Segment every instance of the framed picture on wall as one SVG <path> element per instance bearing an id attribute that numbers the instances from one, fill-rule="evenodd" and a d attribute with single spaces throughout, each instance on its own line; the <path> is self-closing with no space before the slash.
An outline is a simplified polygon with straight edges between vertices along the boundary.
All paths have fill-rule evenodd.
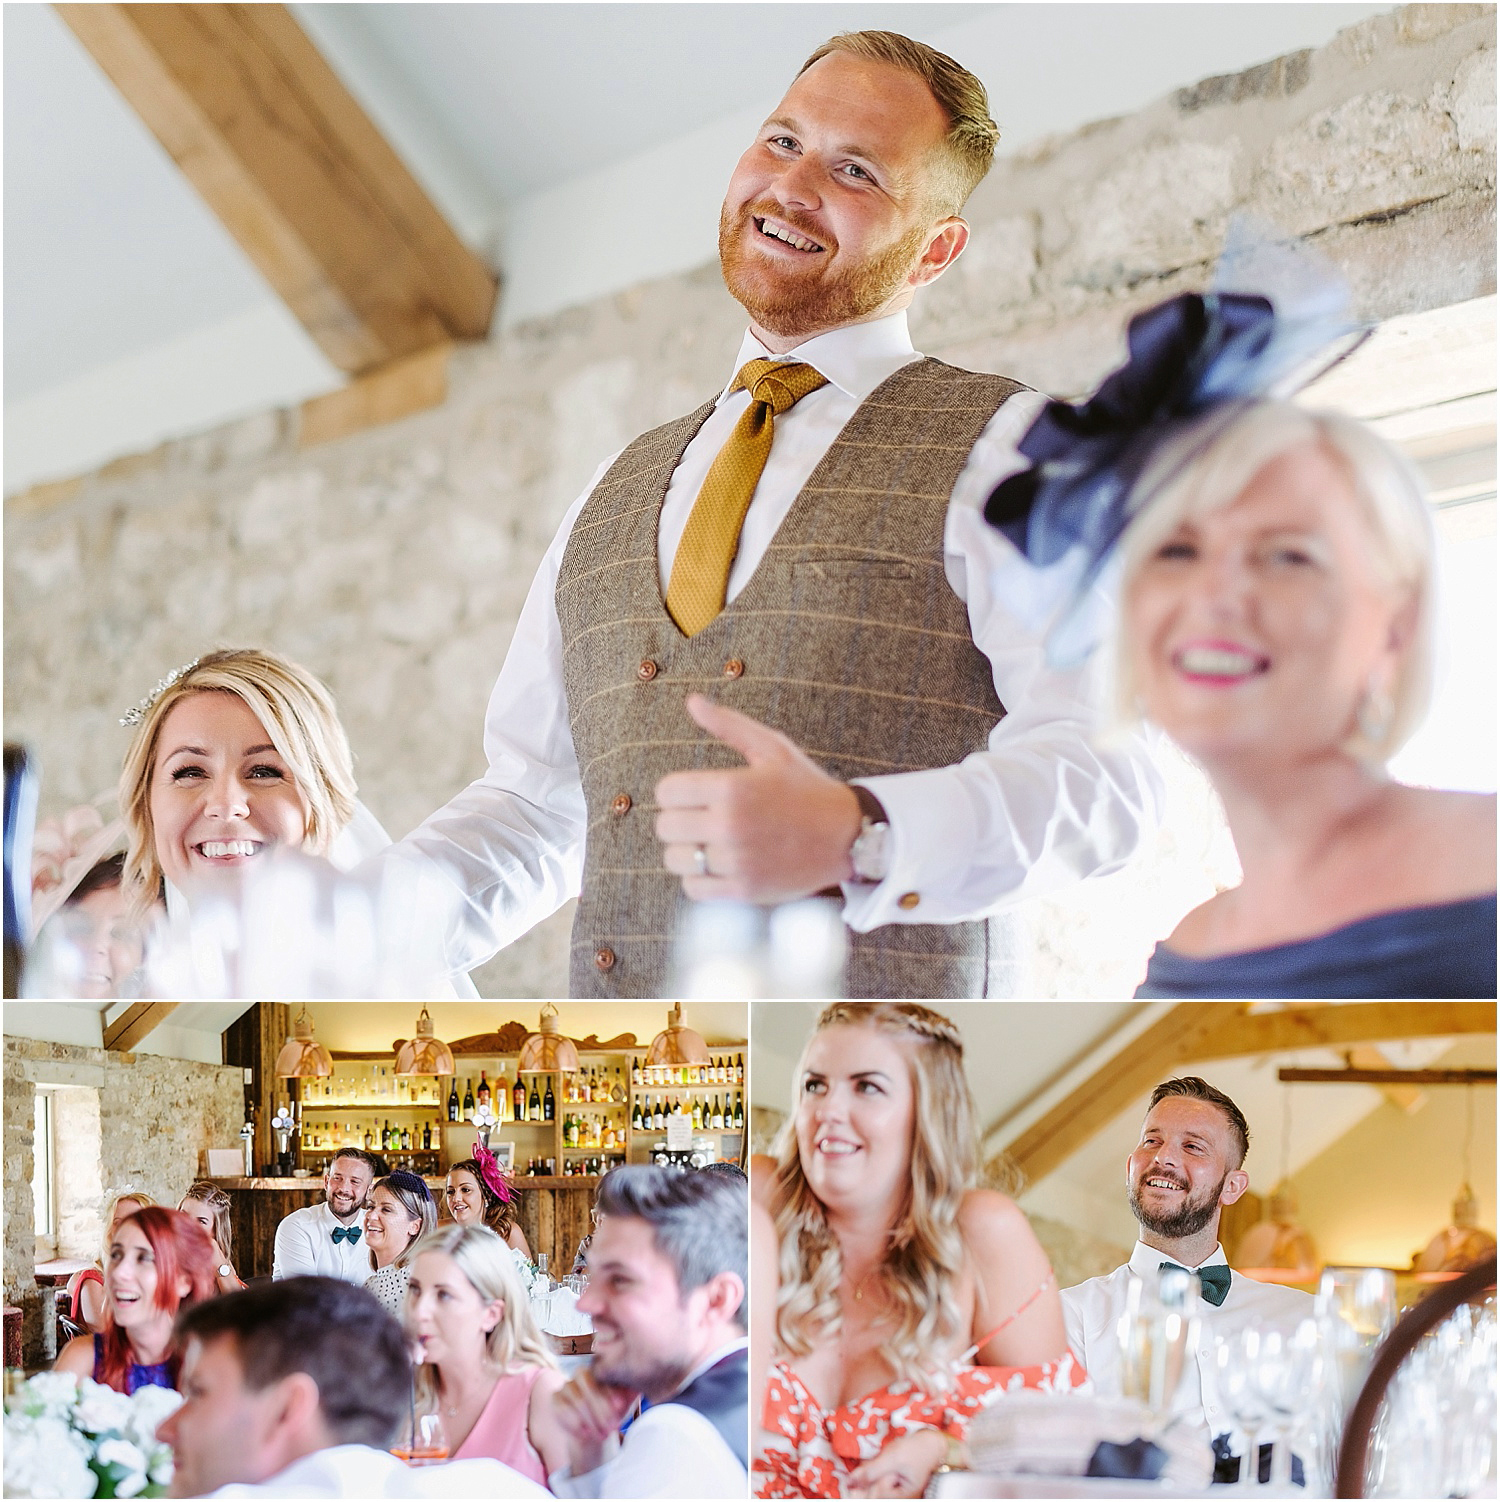
<path id="1" fill-rule="evenodd" d="M 508 1173 L 513 1170 L 515 1145 L 513 1141 L 507 1141 L 493 1145 L 492 1150 L 501 1169 Z"/>

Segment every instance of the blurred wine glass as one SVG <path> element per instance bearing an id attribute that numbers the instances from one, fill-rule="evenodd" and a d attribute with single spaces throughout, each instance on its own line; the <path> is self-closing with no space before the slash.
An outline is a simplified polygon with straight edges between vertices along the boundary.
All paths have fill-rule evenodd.
<path id="1" fill-rule="evenodd" d="M 1122 1395 L 1144 1402 L 1158 1428 L 1170 1419 L 1173 1401 L 1189 1352 L 1197 1347 L 1199 1322 L 1196 1311 L 1201 1287 L 1198 1275 L 1182 1268 L 1166 1267 L 1155 1274 L 1131 1280 L 1117 1330 L 1121 1349 Z"/>
<path id="2" fill-rule="evenodd" d="M 1348 1415 L 1363 1385 L 1378 1346 L 1394 1326 L 1396 1314 L 1395 1274 L 1386 1268 L 1329 1265 L 1322 1273 L 1314 1311 L 1336 1371 L 1343 1414 Z"/>
<path id="3" fill-rule="evenodd" d="M 1261 1357 L 1262 1333 L 1259 1327 L 1252 1326 L 1216 1334 L 1212 1359 L 1216 1389 L 1228 1415 L 1241 1435 L 1240 1468 L 1237 1483 L 1241 1488 L 1255 1485 L 1258 1474 L 1258 1438 L 1268 1415 L 1268 1406 L 1264 1397 L 1257 1370 Z"/>

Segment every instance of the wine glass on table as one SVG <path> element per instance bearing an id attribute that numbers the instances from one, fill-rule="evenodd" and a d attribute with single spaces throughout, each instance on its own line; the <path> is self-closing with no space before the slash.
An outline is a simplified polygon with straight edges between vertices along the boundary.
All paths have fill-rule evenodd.
<path id="1" fill-rule="evenodd" d="M 1322 1470 L 1324 1417 L 1330 1396 L 1325 1386 L 1326 1359 L 1324 1345 L 1317 1321 L 1309 1317 L 1293 1325 L 1262 1327 L 1259 1353 L 1250 1366 L 1268 1424 L 1272 1449 L 1270 1484 L 1285 1486 L 1292 1483 L 1292 1458 L 1296 1436 L 1303 1436 L 1304 1485 L 1313 1486 L 1312 1472 Z"/>
<path id="2" fill-rule="evenodd" d="M 1216 1335 L 1213 1358 L 1216 1389 L 1229 1417 L 1243 1438 L 1237 1486 L 1244 1489 L 1258 1482 L 1258 1437 L 1269 1413 L 1257 1373 L 1263 1339 L 1260 1327 L 1251 1326 Z"/>
<path id="3" fill-rule="evenodd" d="M 1197 1347 L 1199 1326 L 1196 1310 L 1200 1293 L 1200 1280 L 1194 1272 L 1169 1266 L 1156 1274 L 1131 1280 L 1118 1328 L 1121 1351 L 1122 1394 L 1142 1402 L 1150 1412 L 1154 1437 L 1170 1427 L 1173 1402 L 1189 1353 Z"/>

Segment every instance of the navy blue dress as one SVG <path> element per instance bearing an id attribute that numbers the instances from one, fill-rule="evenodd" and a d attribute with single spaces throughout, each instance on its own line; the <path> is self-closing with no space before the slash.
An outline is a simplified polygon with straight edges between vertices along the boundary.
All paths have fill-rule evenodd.
<path id="1" fill-rule="evenodd" d="M 1417 999 L 1494 998 L 1496 994 L 1496 895 L 1373 915 L 1308 940 L 1208 958 L 1180 956 L 1159 942 L 1149 962 L 1146 978 L 1134 994 L 1138 998 L 1412 998 Z"/>

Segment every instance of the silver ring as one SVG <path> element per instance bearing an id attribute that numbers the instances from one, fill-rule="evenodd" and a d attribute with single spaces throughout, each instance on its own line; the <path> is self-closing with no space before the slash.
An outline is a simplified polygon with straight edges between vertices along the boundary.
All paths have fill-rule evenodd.
<path id="1" fill-rule="evenodd" d="M 693 856 L 694 862 L 694 872 L 696 876 L 703 877 L 709 875 L 708 860 L 706 849 L 702 844 L 695 847 Z"/>

